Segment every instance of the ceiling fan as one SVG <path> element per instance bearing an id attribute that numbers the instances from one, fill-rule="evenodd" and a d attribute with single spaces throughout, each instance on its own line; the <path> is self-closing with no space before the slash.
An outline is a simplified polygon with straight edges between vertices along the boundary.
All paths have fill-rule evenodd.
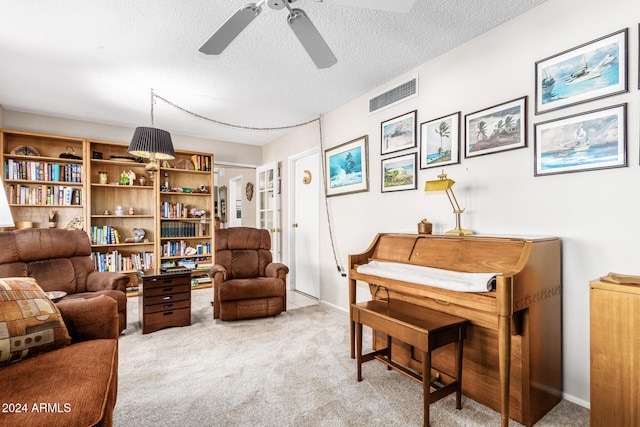
<path id="1" fill-rule="evenodd" d="M 208 55 L 219 55 L 260 13 L 265 2 L 270 9 L 280 10 L 286 7 L 289 11 L 287 22 L 294 33 L 315 64 L 320 69 L 328 68 L 337 63 L 337 59 L 317 29 L 304 11 L 298 8 L 291 8 L 290 4 L 298 0 L 261 0 L 256 3 L 250 3 L 243 6 L 224 22 L 208 40 L 198 50 Z M 396 0 L 392 2 L 385 0 L 323 0 L 327 3 L 340 3 L 352 6 L 407 12 L 416 0 Z"/>

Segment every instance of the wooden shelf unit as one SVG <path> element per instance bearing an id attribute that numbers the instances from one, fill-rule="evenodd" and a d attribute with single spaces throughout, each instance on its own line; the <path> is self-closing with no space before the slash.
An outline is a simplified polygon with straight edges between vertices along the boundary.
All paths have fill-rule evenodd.
<path id="1" fill-rule="evenodd" d="M 23 221 L 32 221 L 35 228 L 49 228 L 49 214 L 52 210 L 56 216 L 56 228 L 63 228 L 73 219 L 84 221 L 86 214 L 86 195 L 84 163 L 82 159 L 72 159 L 60 158 L 60 155 L 68 152 L 83 157 L 85 139 L 2 129 L 0 133 L 0 162 L 3 167 L 3 180 L 10 204 L 14 222 Z M 21 153 L 11 153 L 17 149 Z"/>
<path id="2" fill-rule="evenodd" d="M 139 269 L 152 268 L 157 261 L 156 233 L 157 209 L 157 188 L 147 175 L 144 163 L 128 159 L 128 144 L 106 141 L 88 140 L 85 157 L 88 161 L 88 198 L 89 214 L 87 231 L 92 240 L 93 257 L 102 261 L 97 263 L 99 269 L 107 268 L 111 271 L 134 273 Z M 137 176 L 130 184 L 124 185 L 120 184 L 122 174 L 127 174 L 132 171 Z M 134 232 L 136 228 L 144 230 L 144 241 L 134 242 Z M 120 216 L 115 212 L 119 206 L 123 212 Z M 131 273 L 133 283 L 137 282 Z M 146 182 L 141 184 L 141 176 Z"/>
<path id="3" fill-rule="evenodd" d="M 167 162 L 163 163 L 157 175 L 159 190 L 159 204 L 160 208 L 156 234 L 160 236 L 158 248 L 160 262 L 172 262 L 176 263 L 192 261 L 213 265 L 214 241 L 214 233 L 215 225 L 211 218 L 214 212 L 213 199 L 213 156 L 195 152 L 176 150 L 176 159 L 170 162 L 174 167 L 167 167 Z M 190 211 L 194 209 L 205 212 L 204 216 L 196 216 Z M 187 248 L 192 248 L 196 250 L 195 254 L 184 253 Z M 193 275 L 200 275 L 202 271 L 194 270 Z"/>
<path id="4" fill-rule="evenodd" d="M 0 162 L 3 167 L 3 184 L 15 194 L 19 188 L 28 188 L 30 199 L 9 200 L 14 221 L 32 221 L 35 228 L 49 228 L 49 211 L 56 212 L 56 228 L 64 228 L 74 219 L 93 238 L 93 230 L 117 230 L 119 239 L 104 241 L 92 240 L 92 249 L 96 255 L 122 259 L 141 254 L 150 254 L 155 267 L 160 267 L 162 260 L 169 261 L 202 260 L 205 265 L 213 264 L 215 223 L 212 219 L 214 210 L 214 154 L 181 150 L 176 150 L 176 159 L 162 164 L 154 183 L 144 167 L 149 160 L 138 161 L 128 153 L 128 143 L 0 129 Z M 67 204 L 48 204 L 46 197 L 47 187 L 69 187 L 72 194 L 77 194 L 78 200 Z M 163 245 L 173 241 L 184 241 L 186 246 L 205 253 L 191 255 L 181 254 L 163 257 Z M 183 223 L 194 229 L 193 235 L 161 236 L 163 226 Z M 187 207 L 179 215 L 168 218 L 162 218 L 162 203 Z M 131 171 L 137 176 L 132 185 L 120 185 L 121 174 Z M 135 267 L 121 270 L 131 276 L 131 287 L 137 287 L 137 271 Z M 134 238 L 134 228 L 142 228 L 145 233 L 143 242 L 128 242 Z M 203 217 L 195 217 L 189 212 L 191 208 L 207 212 Z M 71 169 L 74 181 L 65 181 L 64 168 Z M 60 158 L 65 153 L 77 155 L 79 159 Z M 192 277 L 198 277 L 204 273 L 202 269 L 192 271 Z M 163 189 L 165 173 L 171 186 L 167 189 Z M 35 199 L 31 194 L 44 194 L 44 201 Z M 211 287 L 209 283 L 202 283 L 192 288 Z M 123 215 L 116 215 L 117 206 L 122 206 Z M 101 173 L 106 174 L 106 182 L 101 179 Z M 139 182 L 144 175 L 146 183 Z M 139 265 L 144 269 L 151 265 Z M 20 147 L 20 152 L 11 152 Z M 133 214 L 128 213 L 133 207 Z"/>

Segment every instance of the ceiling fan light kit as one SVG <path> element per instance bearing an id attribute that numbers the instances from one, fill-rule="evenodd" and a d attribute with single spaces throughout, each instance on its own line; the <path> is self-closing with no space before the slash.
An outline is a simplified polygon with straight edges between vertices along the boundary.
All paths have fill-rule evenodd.
<path id="1" fill-rule="evenodd" d="M 262 5 L 267 4 L 271 9 L 280 10 L 286 7 L 289 11 L 287 22 L 294 33 L 317 67 L 321 69 L 328 68 L 337 63 L 337 59 L 315 26 L 302 9 L 291 9 L 290 5 L 294 0 L 261 0 L 257 3 L 251 3 L 243 6 L 222 24 L 216 31 L 200 48 L 200 52 L 209 55 L 218 55 L 260 14 Z"/>

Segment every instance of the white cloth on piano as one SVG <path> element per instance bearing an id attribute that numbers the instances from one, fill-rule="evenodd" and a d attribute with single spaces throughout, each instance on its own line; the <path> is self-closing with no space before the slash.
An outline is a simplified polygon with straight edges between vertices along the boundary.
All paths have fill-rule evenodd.
<path id="1" fill-rule="evenodd" d="M 357 272 L 363 274 L 398 280 L 441 288 L 461 292 L 486 292 L 492 290 L 495 286 L 496 276 L 501 273 L 478 273 L 460 272 L 417 265 L 382 261 L 371 261 L 367 264 L 364 264 L 357 267 Z"/>

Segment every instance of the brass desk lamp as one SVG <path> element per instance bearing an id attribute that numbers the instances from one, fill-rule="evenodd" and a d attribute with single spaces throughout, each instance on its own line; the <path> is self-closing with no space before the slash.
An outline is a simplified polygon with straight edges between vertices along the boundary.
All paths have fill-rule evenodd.
<path id="1" fill-rule="evenodd" d="M 447 178 L 447 176 L 444 172 L 438 176 L 439 180 L 426 181 L 424 192 L 435 191 L 445 191 L 453 208 L 453 212 L 456 216 L 456 228 L 448 231 L 444 234 L 449 235 L 468 236 L 473 235 L 472 231 L 463 229 L 461 226 L 461 214 L 465 211 L 460 206 L 452 190 L 452 187 L 455 183 L 455 181 Z"/>

